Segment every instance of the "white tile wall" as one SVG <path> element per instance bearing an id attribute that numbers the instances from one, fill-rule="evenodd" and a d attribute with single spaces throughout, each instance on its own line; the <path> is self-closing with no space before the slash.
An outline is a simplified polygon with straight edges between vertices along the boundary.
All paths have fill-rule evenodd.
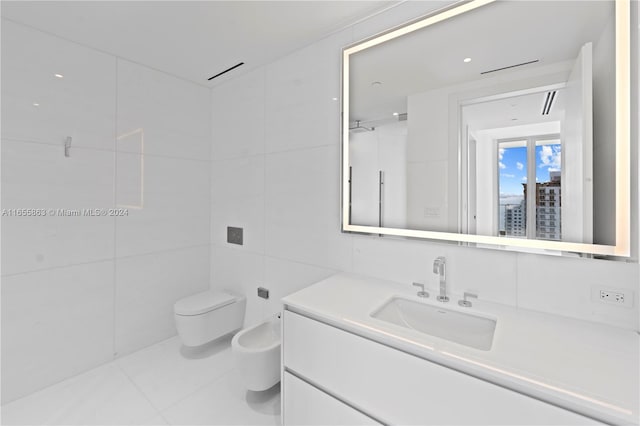
<path id="1" fill-rule="evenodd" d="M 334 201 L 329 199 L 330 192 L 328 183 L 332 181 L 330 162 L 334 157 L 334 147 L 317 147 L 308 149 L 290 151 L 267 155 L 266 162 L 265 247 L 266 255 L 319 265 L 326 265 L 328 261 L 328 249 L 329 221 Z"/>
<path id="2" fill-rule="evenodd" d="M 176 334 L 173 312 L 173 306 L 176 301 L 187 296 L 206 290 L 209 285 L 209 245 L 121 258 L 116 258 L 115 343 L 115 350 L 119 356 L 130 353 L 170 337 Z"/>
<path id="3" fill-rule="evenodd" d="M 113 261 L 108 261 L 26 273 L 3 277 L 2 290 L 2 402 L 10 401 L 111 360 L 113 356 Z"/>
<path id="4" fill-rule="evenodd" d="M 186 247 L 209 244 L 210 203 L 209 198 L 209 162 L 203 161 L 146 155 L 144 159 L 144 201 L 143 208 L 130 208 L 128 216 L 116 218 L 116 248 L 117 256 L 128 256 Z M 118 179 L 117 192 L 127 190 L 128 185 L 139 188 L 139 182 L 135 179 L 128 182 Z M 138 154 L 118 153 L 118 168 L 123 163 L 131 167 L 136 161 L 127 161 L 126 157 Z"/>
<path id="5" fill-rule="evenodd" d="M 235 119 L 253 125 L 236 133 L 243 136 L 239 142 L 227 143 L 233 130 L 213 114 L 213 164 L 217 181 L 227 187 L 215 189 L 212 196 L 214 206 L 229 203 L 234 206 L 229 211 L 221 206 L 211 220 L 219 230 L 214 232 L 213 244 L 219 243 L 223 226 L 235 219 L 249 226 L 258 219 L 248 219 L 250 204 L 238 205 L 232 194 L 243 187 L 234 171 L 221 169 L 217 162 L 229 157 L 241 157 L 248 162 L 253 155 L 265 152 L 264 217 L 264 282 L 278 298 L 313 282 L 332 270 L 349 271 L 410 284 L 414 281 L 424 281 L 433 292 L 438 288 L 437 276 L 431 272 L 433 259 L 439 255 L 447 258 L 449 287 L 455 294 L 474 290 L 482 298 L 496 302 L 632 328 L 640 328 L 638 302 L 631 310 L 593 303 L 584 297 L 595 278 L 638 292 L 638 265 L 583 259 L 557 258 L 486 249 L 465 248 L 454 245 L 371 236 L 345 235 L 340 233 L 340 188 L 339 178 L 340 156 L 340 105 L 331 98 L 339 97 L 341 49 L 347 45 L 445 6 L 448 2 L 407 2 L 363 21 L 264 67 L 254 70 L 251 77 L 242 77 L 213 89 L 213 107 L 228 111 L 245 107 Z M 230 254 L 212 250 L 212 285 L 219 285 L 219 276 L 229 282 L 246 277 L 259 279 L 247 269 L 260 267 L 260 253 L 252 257 L 237 255 L 232 264 L 225 260 Z M 267 309 L 261 304 L 248 304 L 247 318 L 265 317 L 273 305 L 271 300 Z M 299 275 L 292 273 L 302 267 L 311 269 Z M 254 292 L 253 286 L 249 285 L 247 291 Z M 264 148 L 261 137 L 264 126 Z M 298 280 L 296 286 L 289 280 Z M 241 96 L 234 95 L 241 89 Z"/>
<path id="6" fill-rule="evenodd" d="M 517 301 L 516 297 L 518 292 L 517 283 L 517 253 L 495 250 L 467 248 L 452 246 L 447 262 L 447 270 L 448 280 L 452 292 L 461 295 L 466 291 L 474 292 L 484 299 L 508 305 L 515 305 Z M 428 264 L 431 271 L 432 259 L 428 258 Z M 432 273 L 432 279 L 437 276 Z"/>
<path id="7" fill-rule="evenodd" d="M 211 204 L 211 243 L 221 245 L 227 244 L 227 226 L 240 227 L 244 228 L 242 249 L 258 253 L 264 253 L 264 214 L 265 204 L 264 200 L 265 160 L 263 155 L 211 162 L 211 185 L 212 189 Z M 240 248 L 240 246 L 228 245 L 231 247 Z"/>
<path id="8" fill-rule="evenodd" d="M 73 147 L 88 147 L 114 150 L 116 82 L 116 58 L 42 33 L 7 20 L 2 19 L 2 85 L 2 139 L 26 140 L 62 146 L 67 136 L 73 137 Z M 56 73 L 63 75 L 62 79 L 54 77 Z"/>
<path id="9" fill-rule="evenodd" d="M 78 147 L 72 149 L 71 157 L 65 157 L 62 147 L 47 144 L 2 140 L 2 206 L 6 209 L 18 208 L 51 209 L 82 209 L 113 208 L 114 153 Z M 112 257 L 114 246 L 114 217 L 57 217 L 47 212 L 47 216 L 20 217 L 2 216 L 2 274 L 11 274 L 95 261 Z"/>
<path id="10" fill-rule="evenodd" d="M 2 208 L 39 208 L 90 209 L 120 206 L 130 209 L 127 217 L 3 217 L 2 256 L 3 291 L 2 346 L 2 399 L 4 403 L 113 359 L 116 352 L 127 353 L 175 335 L 172 308 L 176 300 L 209 287 L 211 107 L 209 89 L 2 19 Z M 66 136 L 72 136 L 71 157 L 64 157 L 63 147 Z"/>
<path id="11" fill-rule="evenodd" d="M 230 246 L 212 245 L 211 249 L 211 287 L 216 289 L 233 291 L 245 295 L 247 299 L 245 319 L 245 325 L 255 324 L 266 316 L 267 301 L 257 297 L 257 288 L 265 285 L 264 274 L 264 255 L 234 248 Z"/>
<path id="12" fill-rule="evenodd" d="M 265 287 L 270 288 L 270 297 L 266 309 L 265 316 L 270 316 L 282 310 L 281 299 L 286 296 L 332 275 L 338 271 L 307 264 L 281 259 L 266 257 L 265 262 Z"/>
<path id="13" fill-rule="evenodd" d="M 640 282 L 640 269 L 638 264 L 615 262 L 599 260 L 575 259 L 519 254 L 517 264 L 518 282 L 518 306 L 527 309 L 560 314 L 571 317 L 610 324 L 628 328 L 638 327 Z M 633 307 L 618 307 L 591 299 L 593 286 L 602 286 L 630 291 L 633 296 Z"/>
<path id="14" fill-rule="evenodd" d="M 265 107 L 266 111 L 265 134 L 265 148 L 268 153 L 327 145 L 335 146 L 336 139 L 339 135 L 339 121 L 335 120 L 336 102 L 333 98 L 339 98 L 339 80 L 329 77 L 339 75 L 341 58 L 338 50 L 336 55 L 335 47 L 347 44 L 351 41 L 350 31 L 346 30 L 335 34 L 266 66 Z"/>
<path id="15" fill-rule="evenodd" d="M 214 136 L 212 146 L 212 160 L 216 161 L 261 154 L 264 153 L 264 135 L 265 119 L 264 88 L 265 72 L 263 67 L 247 73 L 220 86 L 215 87 L 212 91 L 211 123 Z"/>
<path id="16" fill-rule="evenodd" d="M 118 151 L 140 153 L 142 149 L 146 155 L 158 155 L 172 157 L 205 160 L 209 158 L 211 149 L 210 138 L 210 106 L 209 91 L 200 86 L 121 59 L 117 63 L 118 98 L 117 103 L 117 135 L 119 139 L 117 145 Z M 142 128 L 144 136 L 143 149 L 139 143 L 133 143 L 123 136 Z"/>

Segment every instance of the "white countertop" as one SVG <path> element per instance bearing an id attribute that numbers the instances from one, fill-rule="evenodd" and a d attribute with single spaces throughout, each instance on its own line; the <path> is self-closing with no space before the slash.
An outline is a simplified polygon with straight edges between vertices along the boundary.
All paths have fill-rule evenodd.
<path id="1" fill-rule="evenodd" d="M 459 294 L 450 295 L 451 301 L 445 304 L 436 301 L 433 294 L 429 299 L 416 297 L 416 287 L 350 274 L 338 274 L 284 298 L 283 303 L 287 308 L 404 351 L 599 420 L 614 424 L 640 424 L 640 335 L 634 331 L 501 305 L 484 301 L 473 299 L 471 308 L 458 307 Z M 488 351 L 479 350 L 373 318 L 369 315 L 395 295 L 413 300 L 467 313 L 480 313 L 497 319 L 492 349 Z"/>

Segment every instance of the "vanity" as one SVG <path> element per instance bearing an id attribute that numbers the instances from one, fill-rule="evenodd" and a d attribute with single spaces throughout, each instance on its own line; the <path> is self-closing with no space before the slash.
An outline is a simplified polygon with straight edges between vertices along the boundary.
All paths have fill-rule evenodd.
<path id="1" fill-rule="evenodd" d="M 283 424 L 415 424 L 428 425 L 451 424 L 538 424 L 570 425 L 601 424 L 638 424 L 640 418 L 638 365 L 640 336 L 633 331 L 505 306 L 474 299 L 471 306 L 459 306 L 462 295 L 451 295 L 448 303 L 417 296 L 415 287 L 351 274 L 340 273 L 284 298 L 282 368 Z"/>

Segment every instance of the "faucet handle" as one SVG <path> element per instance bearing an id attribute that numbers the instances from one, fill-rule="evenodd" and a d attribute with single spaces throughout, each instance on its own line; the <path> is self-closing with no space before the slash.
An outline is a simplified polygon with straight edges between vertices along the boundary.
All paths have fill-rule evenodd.
<path id="1" fill-rule="evenodd" d="M 458 301 L 458 304 L 463 307 L 471 307 L 472 303 L 466 299 L 470 298 L 474 298 L 477 299 L 479 295 L 472 293 L 468 292 L 464 292 L 463 297 L 463 299 Z"/>
<path id="2" fill-rule="evenodd" d="M 422 288 L 420 289 L 422 290 L 418 291 L 417 296 L 425 298 L 427 298 L 429 297 L 429 293 L 424 290 L 424 284 L 415 282 L 411 285 L 418 287 Z"/>

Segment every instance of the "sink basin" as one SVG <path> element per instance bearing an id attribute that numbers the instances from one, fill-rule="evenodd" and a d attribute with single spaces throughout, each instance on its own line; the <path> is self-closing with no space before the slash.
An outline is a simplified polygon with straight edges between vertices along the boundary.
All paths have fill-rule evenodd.
<path id="1" fill-rule="evenodd" d="M 393 297 L 378 309 L 372 313 L 371 317 L 397 325 L 474 348 L 487 351 L 491 349 L 496 324 L 496 320 L 472 314 L 449 310 L 445 308 L 398 297 Z"/>

